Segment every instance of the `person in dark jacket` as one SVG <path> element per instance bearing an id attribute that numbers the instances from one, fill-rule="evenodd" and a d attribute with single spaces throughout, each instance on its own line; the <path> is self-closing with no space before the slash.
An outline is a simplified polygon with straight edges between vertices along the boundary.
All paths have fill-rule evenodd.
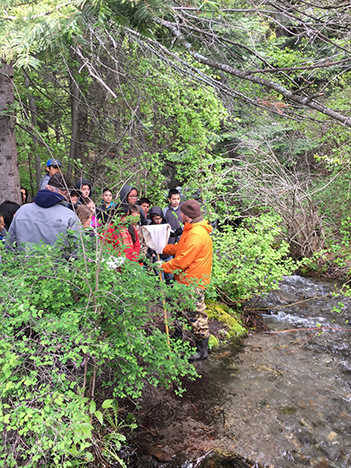
<path id="1" fill-rule="evenodd" d="M 31 249 L 34 244 L 42 243 L 52 245 L 57 241 L 60 236 L 64 236 L 66 245 L 68 243 L 69 231 L 76 231 L 79 229 L 76 219 L 75 213 L 67 207 L 68 192 L 66 183 L 62 175 L 57 173 L 50 178 L 49 183 L 44 190 L 40 190 L 32 203 L 22 205 L 16 213 L 11 224 L 6 241 L 6 248 L 18 250 L 23 250 L 27 247 Z"/>
<path id="2" fill-rule="evenodd" d="M 181 199 L 179 191 L 176 189 L 172 189 L 169 191 L 168 198 L 169 206 L 163 210 L 163 214 L 168 224 L 170 224 L 173 234 L 170 240 L 170 244 L 174 244 L 179 242 L 183 229 L 182 227 L 183 225 L 181 217 L 181 209 L 180 211 L 181 203 Z"/>
<path id="3" fill-rule="evenodd" d="M 16 212 L 20 207 L 18 203 L 7 200 L 5 200 L 0 206 L 0 211 L 4 219 L 4 228 L 6 232 L 9 230 L 11 223 Z"/>
<path id="4" fill-rule="evenodd" d="M 92 189 L 92 185 L 86 180 L 82 178 L 80 178 L 76 183 L 74 187 L 74 188 L 78 190 L 81 195 L 81 197 L 82 199 L 87 198 L 91 198 L 93 190 Z"/>
<path id="5" fill-rule="evenodd" d="M 104 188 L 102 194 L 102 203 L 96 207 L 97 218 L 99 223 L 105 224 L 113 218 L 117 205 L 113 200 L 112 191 L 108 188 Z"/>
<path id="6" fill-rule="evenodd" d="M 135 187 L 126 184 L 122 188 L 120 192 L 120 199 L 122 204 L 126 204 L 132 206 L 137 206 L 140 212 L 140 224 L 143 225 L 147 225 L 148 223 L 145 213 L 141 206 L 137 205 L 138 195 L 138 191 Z"/>
<path id="7" fill-rule="evenodd" d="M 70 191 L 69 198 L 68 208 L 74 211 L 82 204 L 81 201 L 82 199 L 80 191 L 78 189 L 74 189 Z"/>

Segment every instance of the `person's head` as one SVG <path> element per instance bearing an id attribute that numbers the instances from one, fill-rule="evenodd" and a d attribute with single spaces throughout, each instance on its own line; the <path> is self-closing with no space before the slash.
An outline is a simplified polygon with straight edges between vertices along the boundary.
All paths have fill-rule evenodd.
<path id="1" fill-rule="evenodd" d="M 90 227 L 92 219 L 92 213 L 90 209 L 87 205 L 79 205 L 77 208 L 76 212 L 79 219 L 84 229 L 88 229 Z"/>
<path id="2" fill-rule="evenodd" d="M 3 229 L 4 229 L 5 225 L 4 218 L 1 212 L 0 213 L 0 234 Z"/>
<path id="3" fill-rule="evenodd" d="M 80 189 L 82 196 L 83 197 L 85 198 L 90 196 L 90 191 L 91 193 L 90 186 L 88 184 L 84 184 L 82 185 L 81 185 Z"/>
<path id="4" fill-rule="evenodd" d="M 56 173 L 49 179 L 48 184 L 48 186 L 53 188 L 52 190 L 58 193 L 64 197 L 67 201 L 69 198 L 69 191 L 68 189 L 70 185 L 69 181 L 65 180 L 65 179 L 61 173 Z"/>
<path id="5" fill-rule="evenodd" d="M 179 206 L 180 202 L 180 194 L 178 190 L 176 189 L 170 189 L 168 195 L 168 200 L 171 207 L 175 209 Z"/>
<path id="6" fill-rule="evenodd" d="M 140 198 L 140 199 L 137 203 L 143 210 L 145 214 L 145 216 L 147 216 L 150 208 L 151 204 L 150 200 L 148 198 L 142 197 L 144 198 Z"/>
<path id="7" fill-rule="evenodd" d="M 13 217 L 16 212 L 20 207 L 20 205 L 14 202 L 7 200 L 0 205 L 0 211 L 3 217 L 4 221 L 5 228 L 8 230 L 12 221 Z"/>
<path id="8" fill-rule="evenodd" d="M 109 188 L 105 188 L 103 191 L 102 196 L 103 203 L 108 206 L 112 201 L 112 192 Z"/>
<path id="9" fill-rule="evenodd" d="M 20 188 L 22 204 L 25 204 L 28 200 L 28 190 L 26 188 L 22 187 Z"/>
<path id="10" fill-rule="evenodd" d="M 61 164 L 59 160 L 55 159 L 49 159 L 47 162 L 46 166 L 46 170 L 48 173 L 51 178 L 54 174 L 55 174 L 60 172 Z"/>
<path id="11" fill-rule="evenodd" d="M 83 198 L 83 204 L 87 206 L 88 206 L 94 216 L 96 209 L 95 203 L 91 198 L 87 197 L 85 198 Z"/>
<path id="12" fill-rule="evenodd" d="M 161 224 L 164 220 L 163 214 L 161 208 L 156 206 L 157 207 L 152 207 L 150 211 L 150 216 L 152 224 Z"/>
<path id="13" fill-rule="evenodd" d="M 158 215 L 154 215 L 152 218 L 153 223 L 157 224 L 161 224 L 162 222 L 162 217 Z"/>
<path id="14" fill-rule="evenodd" d="M 76 205 L 78 203 L 80 196 L 79 192 L 75 190 L 72 190 L 70 193 L 70 201 L 72 205 Z"/>
<path id="15" fill-rule="evenodd" d="M 131 206 L 136 204 L 137 203 L 138 195 L 138 191 L 134 188 L 132 188 L 128 194 L 126 199 L 127 203 Z"/>
<path id="16" fill-rule="evenodd" d="M 140 218 L 140 213 L 139 208 L 137 208 L 137 206 L 130 205 L 132 206 L 129 206 L 129 215 L 133 218 L 132 224 L 136 224 L 139 222 Z"/>
<path id="17" fill-rule="evenodd" d="M 185 222 L 191 223 L 193 220 L 202 216 L 201 208 L 198 202 L 194 199 L 190 199 L 183 203 L 180 208 L 182 221 Z"/>

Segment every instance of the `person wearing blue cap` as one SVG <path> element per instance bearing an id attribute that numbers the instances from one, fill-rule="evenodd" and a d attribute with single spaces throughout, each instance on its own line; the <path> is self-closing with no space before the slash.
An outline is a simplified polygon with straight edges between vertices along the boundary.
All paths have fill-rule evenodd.
<path id="1" fill-rule="evenodd" d="M 46 168 L 46 173 L 41 180 L 39 186 L 39 191 L 45 189 L 46 185 L 48 185 L 48 182 L 53 175 L 60 172 L 61 164 L 59 160 L 55 159 L 50 159 L 47 161 Z"/>

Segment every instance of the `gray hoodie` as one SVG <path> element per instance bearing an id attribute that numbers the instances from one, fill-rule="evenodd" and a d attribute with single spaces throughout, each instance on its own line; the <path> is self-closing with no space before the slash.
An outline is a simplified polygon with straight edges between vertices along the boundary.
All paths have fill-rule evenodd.
<path id="1" fill-rule="evenodd" d="M 24 242 L 30 249 L 30 244 L 44 243 L 52 245 L 58 240 L 58 236 L 62 235 L 68 237 L 68 230 L 78 231 L 79 227 L 77 223 L 75 213 L 67 207 L 63 196 L 57 193 L 46 190 L 40 190 L 34 200 L 35 202 L 22 205 L 16 213 L 12 221 L 6 240 L 6 248 L 24 250 Z"/>

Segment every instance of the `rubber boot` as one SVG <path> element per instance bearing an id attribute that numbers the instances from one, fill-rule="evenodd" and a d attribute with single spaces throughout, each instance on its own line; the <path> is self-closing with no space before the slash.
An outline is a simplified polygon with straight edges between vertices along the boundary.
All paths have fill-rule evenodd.
<path id="1" fill-rule="evenodd" d="M 174 328 L 170 335 L 171 338 L 175 340 L 183 340 L 183 328 L 181 324 L 177 323 L 175 323 L 174 326 Z"/>
<path id="2" fill-rule="evenodd" d="M 209 337 L 201 341 L 197 341 L 195 342 L 197 350 L 197 353 L 191 356 L 190 355 L 189 361 L 191 361 L 207 359 L 208 355 L 208 347 Z"/>

